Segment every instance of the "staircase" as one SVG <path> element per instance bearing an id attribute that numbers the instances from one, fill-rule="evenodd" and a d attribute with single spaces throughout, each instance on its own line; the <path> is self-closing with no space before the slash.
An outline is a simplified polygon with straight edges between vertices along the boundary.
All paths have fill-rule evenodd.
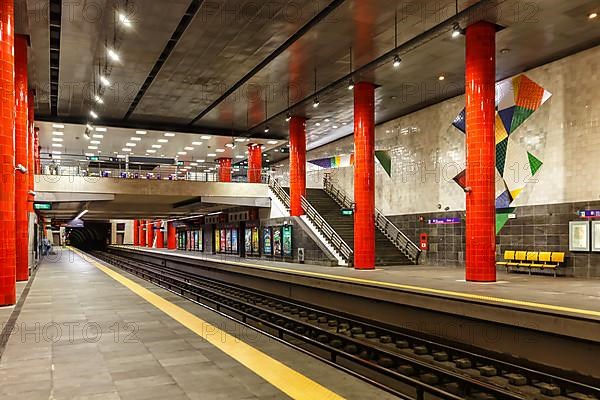
<path id="1" fill-rule="evenodd" d="M 353 216 L 343 216 L 340 211 L 341 209 L 340 205 L 323 189 L 307 189 L 307 199 L 310 203 L 348 245 L 354 249 L 354 220 Z M 376 265 L 382 266 L 387 265 L 410 265 L 415 263 L 407 256 L 403 253 L 377 228 L 375 231 L 375 245 Z"/>

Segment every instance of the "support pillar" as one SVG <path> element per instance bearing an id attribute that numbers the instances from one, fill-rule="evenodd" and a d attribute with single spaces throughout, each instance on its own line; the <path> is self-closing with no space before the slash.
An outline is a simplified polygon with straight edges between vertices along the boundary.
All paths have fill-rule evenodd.
<path id="1" fill-rule="evenodd" d="M 219 182 L 231 182 L 232 159 L 230 158 L 220 158 L 218 159 L 217 159 L 219 166 Z"/>
<path id="2" fill-rule="evenodd" d="M 156 233 L 156 248 L 160 249 L 164 248 L 164 234 L 162 229 L 163 221 L 159 221 L 155 223 Z"/>
<path id="3" fill-rule="evenodd" d="M 293 116 L 289 122 L 290 150 L 290 216 L 301 216 L 303 213 L 301 198 L 306 195 L 306 122 L 305 118 Z"/>
<path id="4" fill-rule="evenodd" d="M 139 236 L 140 238 L 139 232 L 140 234 L 139 220 L 134 220 L 133 223 L 133 242 L 134 246 L 139 246 Z"/>
<path id="5" fill-rule="evenodd" d="M 140 220 L 139 223 L 139 246 L 144 247 L 146 246 L 146 221 L 144 220 Z"/>
<path id="6" fill-rule="evenodd" d="M 15 225 L 15 147 L 14 143 L 15 113 L 14 51 L 14 0 L 0 0 L 0 115 L 0 182 L 2 182 L 2 189 L 0 193 L 0 221 L 2 221 L 2 240 L 0 240 L 0 306 L 13 305 L 16 301 L 16 253 L 15 242 L 16 238 Z"/>
<path id="7" fill-rule="evenodd" d="M 167 248 L 170 250 L 176 250 L 177 248 L 176 229 L 173 222 L 168 222 L 167 225 Z"/>
<path id="8" fill-rule="evenodd" d="M 365 82 L 358 82 L 354 89 L 354 141 L 355 145 L 354 188 L 355 211 L 354 216 L 354 268 L 364 270 L 375 269 L 375 167 L 374 163 L 375 155 L 374 151 L 375 119 L 374 96 L 375 85 Z"/>
<path id="9" fill-rule="evenodd" d="M 28 133 L 28 94 L 27 59 L 27 38 L 22 35 L 15 35 L 15 42 L 15 116 L 15 166 L 21 165 L 27 169 L 28 161 L 27 139 Z M 28 230 L 28 189 L 29 181 L 27 172 L 16 171 L 15 182 L 15 211 L 16 245 L 16 281 L 26 281 L 29 277 L 29 262 L 28 247 L 29 243 Z"/>
<path id="10" fill-rule="evenodd" d="M 262 165 L 262 152 L 261 145 L 257 144 L 249 144 L 248 147 L 248 170 L 247 175 L 249 183 L 261 183 Z"/>
<path id="11" fill-rule="evenodd" d="M 466 281 L 491 282 L 496 281 L 495 252 L 496 241 L 495 234 L 495 38 L 496 26 L 487 22 L 478 22 L 466 28 L 466 162 L 466 186 L 471 189 L 466 193 Z"/>
<path id="12" fill-rule="evenodd" d="M 27 164 L 28 172 L 28 209 L 29 213 L 34 212 L 34 208 L 35 196 L 33 195 L 34 191 L 34 177 L 35 173 L 34 154 L 34 98 L 33 93 L 31 90 L 28 95 L 28 166 Z"/>
<path id="13" fill-rule="evenodd" d="M 146 236 L 147 234 L 146 242 L 146 246 L 150 248 L 152 248 L 153 247 L 154 231 L 153 227 L 154 223 L 152 220 L 147 220 L 146 223 Z"/>

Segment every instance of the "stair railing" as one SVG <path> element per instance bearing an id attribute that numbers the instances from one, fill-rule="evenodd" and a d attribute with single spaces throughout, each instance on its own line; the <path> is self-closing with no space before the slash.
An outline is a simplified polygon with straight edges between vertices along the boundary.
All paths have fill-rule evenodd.
<path id="1" fill-rule="evenodd" d="M 303 195 L 301 201 L 302 209 L 310 221 L 315 227 L 331 245 L 345 260 L 349 264 L 351 264 L 353 259 L 353 250 L 335 231 L 325 220 Z M 279 183 L 277 179 L 270 176 L 266 179 L 269 187 L 278 198 L 288 210 L 290 207 L 290 196 Z"/>
<path id="2" fill-rule="evenodd" d="M 301 201 L 302 208 L 309 219 L 317 229 L 333 247 L 350 265 L 353 259 L 353 250 L 337 233 L 325 220 L 309 202 L 303 195 Z"/>
<path id="3" fill-rule="evenodd" d="M 421 251 L 419 247 L 413 242 L 385 216 L 381 211 L 375 208 L 375 225 L 398 249 L 414 263 L 417 264 Z M 324 189 L 341 207 L 354 209 L 354 203 L 350 196 L 334 184 L 329 173 L 324 174 Z"/>

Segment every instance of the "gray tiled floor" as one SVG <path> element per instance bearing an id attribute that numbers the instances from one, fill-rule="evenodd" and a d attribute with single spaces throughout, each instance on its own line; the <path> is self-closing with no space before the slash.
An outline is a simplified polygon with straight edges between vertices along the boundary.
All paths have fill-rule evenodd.
<path id="1" fill-rule="evenodd" d="M 21 399 L 75 399 L 79 400 L 148 399 L 224 399 L 284 399 L 289 398 L 260 377 L 112 279 L 71 252 L 63 252 L 61 259 L 42 264 L 17 323 L 17 329 L 11 337 L 0 363 L 0 398 L 4 400 Z M 226 331 L 238 336 L 255 347 L 348 399 L 389 399 L 393 397 L 339 371 L 263 336 L 246 330 L 238 324 L 139 279 L 128 276 L 136 282 Z"/>
<path id="2" fill-rule="evenodd" d="M 282 267 L 292 270 L 323 273 L 344 277 L 358 278 L 382 282 L 388 282 L 420 287 L 447 290 L 465 293 L 575 308 L 600 311 L 600 279 L 589 279 L 545 276 L 508 273 L 498 270 L 498 282 L 494 284 L 481 284 L 464 282 L 464 268 L 452 267 L 420 266 L 395 266 L 380 268 L 373 271 L 357 271 L 350 268 L 338 267 L 332 267 L 241 258 L 234 256 L 177 251 L 136 247 L 143 251 L 167 253 L 175 253 L 194 258 L 216 260 L 235 263 L 240 261 L 258 267 L 265 266 Z M 586 315 L 585 318 L 600 319 L 600 317 Z"/>

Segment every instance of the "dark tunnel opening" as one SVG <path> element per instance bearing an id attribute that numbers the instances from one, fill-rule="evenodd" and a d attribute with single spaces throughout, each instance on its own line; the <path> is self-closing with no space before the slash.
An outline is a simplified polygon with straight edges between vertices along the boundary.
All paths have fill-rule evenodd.
<path id="1" fill-rule="evenodd" d="M 84 227 L 78 228 L 66 228 L 66 239 L 67 243 L 77 248 L 85 251 L 98 250 L 104 250 L 110 242 L 111 226 L 109 223 L 95 222 L 92 223 L 86 222 Z"/>

